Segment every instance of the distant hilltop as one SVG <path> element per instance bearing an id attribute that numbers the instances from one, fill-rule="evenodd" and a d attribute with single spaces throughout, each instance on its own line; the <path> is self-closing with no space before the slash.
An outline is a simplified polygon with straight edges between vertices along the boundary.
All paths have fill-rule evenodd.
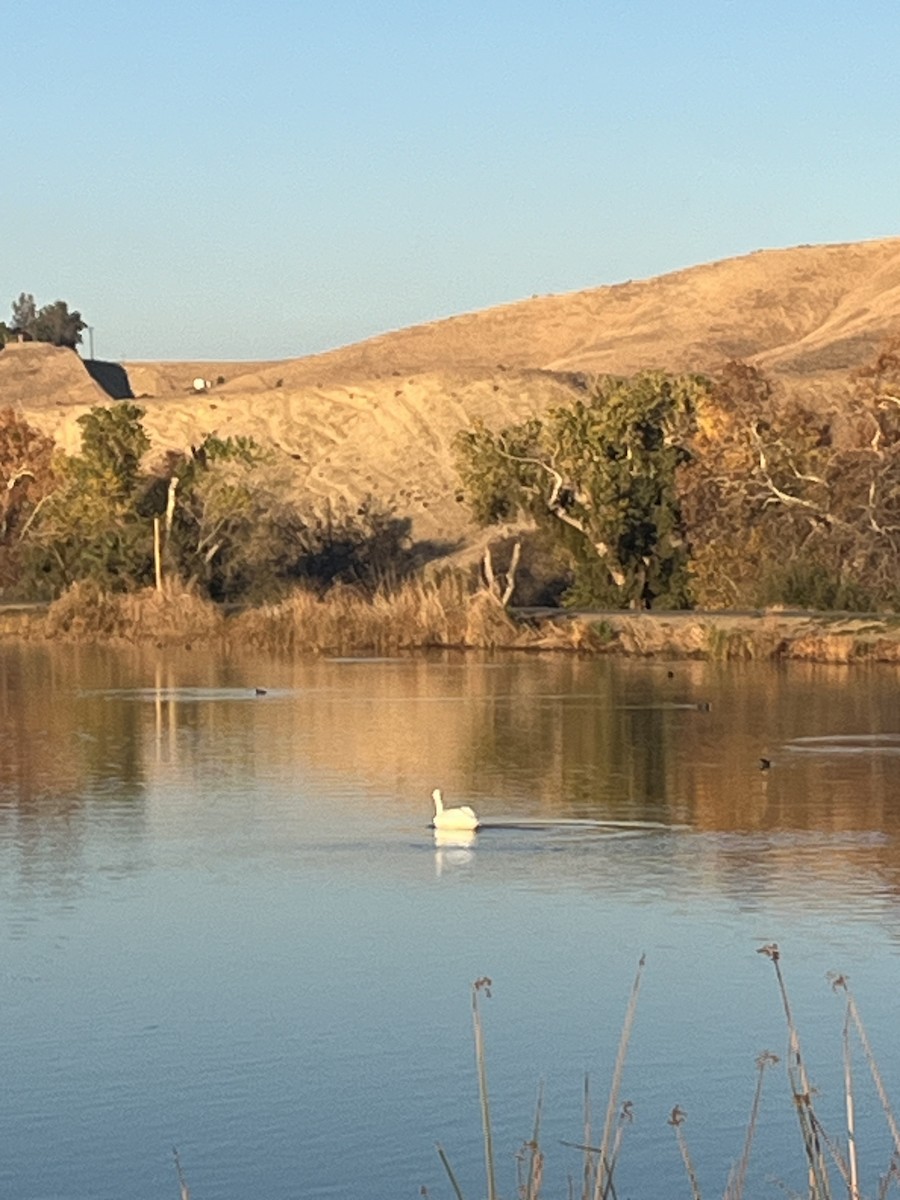
<path id="1" fill-rule="evenodd" d="M 647 367 L 678 371 L 712 371 L 734 357 L 761 367 L 777 387 L 814 405 L 840 404 L 851 371 L 873 358 L 886 339 L 900 332 L 900 237 L 875 241 L 766 251 L 698 266 L 654 278 L 559 295 L 543 296 L 389 333 L 319 355 L 273 362 L 169 362 L 85 363 L 72 351 L 34 343 L 7 346 L 0 354 L 0 405 L 12 405 L 70 450 L 78 446 L 77 416 L 90 406 L 131 395 L 142 405 L 154 448 L 185 447 L 209 433 L 250 435 L 282 452 L 304 494 L 323 505 L 339 499 L 355 504 L 370 496 L 412 520 L 415 537 L 465 538 L 473 533 L 467 515 L 455 498 L 459 486 L 449 447 L 456 431 L 478 418 L 494 425 L 508 424 L 572 398 L 583 374 L 630 374 Z M 194 379 L 208 380 L 210 386 L 195 391 Z"/>

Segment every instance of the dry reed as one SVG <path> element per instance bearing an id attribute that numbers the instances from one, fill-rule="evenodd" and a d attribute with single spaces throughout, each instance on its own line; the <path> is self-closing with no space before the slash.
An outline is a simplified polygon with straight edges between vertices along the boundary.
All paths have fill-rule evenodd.
<path id="1" fill-rule="evenodd" d="M 49 605 L 44 624 L 44 636 L 61 640 L 94 642 L 117 641 L 149 641 L 161 644 L 183 644 L 195 641 L 210 641 L 221 637 L 224 630 L 224 616 L 215 605 L 192 592 L 167 587 L 160 591 L 149 589 L 128 593 L 107 592 L 89 581 L 73 584 L 59 599 Z"/>
<path id="2" fill-rule="evenodd" d="M 415 649 L 524 647 L 534 643 L 534 633 L 529 627 L 515 622 L 497 600 L 484 591 L 473 592 L 460 575 L 448 574 L 430 581 L 408 581 L 395 588 L 383 588 L 371 596 L 349 587 L 334 587 L 323 595 L 300 589 L 282 602 L 246 611 L 231 619 L 230 634 L 234 641 L 270 651 L 292 653 L 340 653 L 363 652 L 386 653 Z"/>
<path id="3" fill-rule="evenodd" d="M 759 952 L 769 958 L 773 964 L 785 1014 L 789 1037 L 788 1052 L 788 1074 L 796 1111 L 800 1125 L 808 1165 L 810 1196 L 816 1200 L 830 1200 L 830 1183 L 821 1134 L 821 1127 L 813 1106 L 813 1091 L 810 1085 L 801 1048 L 798 1029 L 795 1023 L 780 963 L 780 951 L 775 943 L 760 948 Z"/>
<path id="4" fill-rule="evenodd" d="M 668 1123 L 674 1131 L 679 1150 L 689 1179 L 693 1200 L 702 1200 L 695 1168 L 688 1147 L 683 1128 L 686 1118 L 686 1114 L 677 1104 L 671 1111 Z"/>
<path id="5" fill-rule="evenodd" d="M 595 1187 L 594 1200 L 603 1200 L 611 1194 L 618 1147 L 616 1147 L 616 1158 L 610 1153 L 613 1124 L 618 1107 L 618 1099 L 627 1051 L 630 1040 L 646 958 L 642 955 L 639 962 L 624 1020 L 608 1100 L 607 1110 L 601 1142 Z"/>
<path id="6" fill-rule="evenodd" d="M 472 992 L 473 1026 L 475 1043 L 476 1063 L 478 1077 L 483 1129 L 488 1200 L 496 1200 L 496 1182 L 493 1149 L 493 1129 L 491 1121 L 484 1050 L 483 1031 L 479 1006 L 479 994 L 483 989 L 486 999 L 491 997 L 491 978 L 483 977 L 473 983 Z"/>
<path id="7" fill-rule="evenodd" d="M 830 1200 L 831 1192 L 827 1154 L 840 1175 L 848 1200 L 861 1200 L 856 1157 L 855 1100 L 850 1063 L 850 1032 L 855 1031 L 885 1116 L 893 1143 L 893 1155 L 879 1186 L 879 1196 L 885 1198 L 892 1184 L 900 1184 L 900 1131 L 855 1001 L 843 975 L 829 975 L 834 988 L 847 994 L 843 1034 L 847 1152 L 825 1132 L 814 1109 L 811 1087 L 781 966 L 778 946 L 772 943 L 759 950 L 772 961 L 785 1014 L 789 1041 L 787 1071 L 794 1108 L 800 1124 L 808 1182 L 808 1200 Z M 561 1142 L 584 1154 L 581 1200 L 616 1200 L 615 1172 L 619 1157 L 623 1131 L 633 1118 L 631 1101 L 624 1102 L 615 1118 L 626 1052 L 631 1034 L 644 964 L 641 957 L 625 1016 L 611 1084 L 601 1145 L 593 1145 L 589 1081 L 585 1077 L 583 1143 Z M 496 1200 L 495 1160 L 479 994 L 490 995 L 491 980 L 484 978 L 475 982 L 472 994 L 476 1065 L 478 1074 L 488 1200 Z M 765 1050 L 756 1060 L 757 1079 L 741 1153 L 730 1173 L 724 1191 L 724 1200 L 742 1200 L 761 1102 L 765 1069 L 780 1062 L 778 1057 Z M 517 1155 L 517 1193 L 522 1200 L 539 1200 L 544 1173 L 544 1156 L 539 1143 L 543 1103 L 542 1087 L 537 1102 L 532 1135 Z M 684 1164 L 693 1200 L 702 1200 L 698 1177 L 684 1134 L 685 1112 L 676 1104 L 668 1118 Z M 464 1200 L 462 1189 L 441 1144 L 436 1149 L 458 1200 Z M 574 1197 L 573 1179 L 569 1177 L 569 1197 Z"/>
<path id="8" fill-rule="evenodd" d="M 177 1148 L 173 1148 L 173 1152 L 175 1167 L 179 1183 L 181 1200 L 190 1200 L 190 1193 L 182 1167 L 179 1154 Z"/>

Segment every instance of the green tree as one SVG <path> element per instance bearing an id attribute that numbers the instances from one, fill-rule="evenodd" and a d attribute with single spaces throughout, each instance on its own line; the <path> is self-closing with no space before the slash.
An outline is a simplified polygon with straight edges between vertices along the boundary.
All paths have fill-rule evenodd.
<path id="1" fill-rule="evenodd" d="M 141 422 L 144 410 L 126 402 L 109 408 L 95 407 L 77 420 L 82 430 L 82 454 L 75 456 L 59 455 L 56 462 L 56 484 L 37 511 L 22 545 L 28 585 L 34 594 L 54 597 L 76 580 L 90 580 L 113 590 L 126 590 L 150 583 L 153 577 L 152 521 L 140 502 L 146 485 L 139 472 L 140 461 L 150 444 Z"/>
<path id="2" fill-rule="evenodd" d="M 73 349 L 82 343 L 82 332 L 87 326 L 78 310 L 70 312 L 66 301 L 58 300 L 41 308 L 34 321 L 32 333 L 35 340 Z"/>
<path id="3" fill-rule="evenodd" d="M 166 568 L 191 586 L 197 586 L 214 599 L 271 594 L 288 573 L 298 551 L 303 525 L 289 496 L 288 482 L 272 454 L 247 437 L 221 438 L 212 433 L 186 455 L 170 455 L 162 475 L 156 480 L 156 506 L 165 512 Z"/>
<path id="4" fill-rule="evenodd" d="M 35 340 L 73 349 L 82 343 L 82 331 L 88 326 L 78 310 L 70 312 L 67 303 L 62 300 L 57 300 L 38 309 L 33 294 L 22 292 L 12 304 L 11 333 L 23 332 Z"/>
<path id="5" fill-rule="evenodd" d="M 571 604 L 606 604 L 618 607 L 683 606 L 689 602 L 686 539 L 676 485 L 677 470 L 688 457 L 687 443 L 692 431 L 696 407 L 710 386 L 699 377 L 646 372 L 631 379 L 601 378 L 582 400 L 550 412 L 545 420 L 533 419 L 495 434 L 482 424 L 458 434 L 455 447 L 465 494 L 477 519 L 486 524 L 528 516 L 551 535 L 572 566 L 574 581 L 565 598 Z"/>
<path id="6" fill-rule="evenodd" d="M 18 299 L 12 302 L 12 331 L 24 333 L 33 336 L 34 325 L 37 317 L 37 309 L 34 296 L 23 292 L 19 295 Z"/>
<path id="7" fill-rule="evenodd" d="M 134 496 L 139 484 L 141 462 L 150 447 L 150 440 L 142 424 L 144 409 L 127 401 L 108 407 L 96 406 L 77 420 L 82 432 L 80 457 L 73 461 L 73 469 L 82 472 L 86 479 L 100 479 L 104 488 L 116 497 L 127 499 Z"/>

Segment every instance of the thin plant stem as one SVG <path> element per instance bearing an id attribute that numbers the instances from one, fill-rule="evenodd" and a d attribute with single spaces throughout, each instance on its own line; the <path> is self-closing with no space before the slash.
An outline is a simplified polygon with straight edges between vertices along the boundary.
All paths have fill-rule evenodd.
<path id="1" fill-rule="evenodd" d="M 764 1074 L 767 1067 L 778 1063 L 779 1057 L 765 1050 L 756 1060 L 757 1080 L 741 1158 L 726 1185 L 725 1200 L 742 1200 L 747 1171 L 760 1107 Z"/>
<path id="2" fill-rule="evenodd" d="M 686 1113 L 676 1105 L 673 1109 L 667 1123 L 673 1128 L 682 1158 L 691 1184 L 693 1200 L 701 1200 L 701 1195 L 697 1178 L 682 1127 L 686 1118 Z"/>
<path id="3" fill-rule="evenodd" d="M 877 1091 L 894 1144 L 894 1155 L 900 1159 L 900 1131 L 879 1069 L 869 1041 L 867 1033 L 860 1016 L 846 976 L 836 974 L 832 979 L 832 985 L 835 990 L 839 988 L 845 990 L 848 1017 L 856 1030 L 868 1067 Z"/>
<path id="4" fill-rule="evenodd" d="M 610 1194 L 612 1183 L 609 1159 L 609 1150 L 615 1116 L 618 1108 L 618 1098 L 627 1050 L 632 1029 L 646 956 L 642 955 L 639 962 L 624 1020 L 610 1091 L 600 1149 L 600 1154 L 594 1193 L 594 1200 L 602 1200 Z"/>
<path id="5" fill-rule="evenodd" d="M 612 1185 L 614 1173 L 618 1160 L 625 1126 L 633 1121 L 633 1107 L 631 1101 L 625 1101 L 620 1112 L 617 1124 L 609 1159 L 609 1187 L 611 1194 L 615 1194 Z"/>
<path id="6" fill-rule="evenodd" d="M 176 1171 L 180 1189 L 181 1200 L 190 1200 L 190 1193 L 182 1168 L 179 1155 L 177 1148 L 173 1147 L 173 1153 Z"/>
<path id="7" fill-rule="evenodd" d="M 788 1074 L 800 1126 L 809 1169 L 811 1200 L 830 1200 L 830 1186 L 827 1168 L 819 1135 L 820 1127 L 816 1119 L 812 1103 L 812 1094 L 801 1050 L 799 1035 L 793 1016 L 783 975 L 780 965 L 780 952 L 776 943 L 760 947 L 759 951 L 772 961 L 785 1013 L 789 1036 L 788 1065 Z"/>
<path id="8" fill-rule="evenodd" d="M 850 1174 L 848 1164 L 842 1153 L 840 1148 L 829 1135 L 819 1121 L 816 1113 L 812 1112 L 811 1117 L 818 1139 L 828 1152 L 849 1193 L 850 1183 Z"/>
<path id="9" fill-rule="evenodd" d="M 491 980 L 486 976 L 475 981 L 472 988 L 473 1022 L 477 1071 L 478 1075 L 483 1130 L 488 1200 L 497 1200 L 492 1128 L 488 1090 L 482 1024 L 479 1006 L 479 994 L 483 990 L 487 999 L 491 996 Z"/>
<path id="10" fill-rule="evenodd" d="M 452 1168 L 442 1145 L 438 1142 L 436 1145 L 437 1152 L 447 1174 L 448 1178 L 458 1200 L 464 1200 L 463 1194 L 455 1174 Z"/>
<path id="11" fill-rule="evenodd" d="M 536 1105 L 535 1120 L 531 1139 L 524 1144 L 517 1158 L 518 1193 L 522 1200 L 537 1200 L 541 1188 L 544 1156 L 540 1149 L 539 1141 L 543 1099 L 543 1083 L 540 1084 Z M 522 1180 L 522 1162 L 527 1159 L 528 1165 L 527 1179 Z"/>
<path id="12" fill-rule="evenodd" d="M 583 1142 L 585 1148 L 584 1155 L 582 1200 L 590 1200 L 593 1188 L 593 1182 L 595 1166 L 594 1156 L 588 1148 L 591 1142 L 592 1132 L 592 1112 L 591 1107 L 589 1077 L 586 1072 L 584 1082 L 583 1109 L 584 1113 Z"/>
<path id="13" fill-rule="evenodd" d="M 852 1068 L 852 1056 L 850 1040 L 850 1013 L 848 1004 L 845 1014 L 842 1035 L 844 1076 L 845 1104 L 847 1124 L 849 1184 L 849 1200 L 859 1200 L 858 1173 Z"/>

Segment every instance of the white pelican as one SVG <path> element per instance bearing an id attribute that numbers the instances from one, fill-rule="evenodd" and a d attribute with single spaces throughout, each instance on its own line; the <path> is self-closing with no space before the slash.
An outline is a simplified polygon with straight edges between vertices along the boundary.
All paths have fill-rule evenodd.
<path id="1" fill-rule="evenodd" d="M 472 809 L 467 806 L 444 809 L 441 788 L 435 788 L 432 792 L 432 797 L 435 809 L 435 813 L 432 825 L 435 830 L 464 830 L 475 831 L 479 826 L 478 818 Z"/>

